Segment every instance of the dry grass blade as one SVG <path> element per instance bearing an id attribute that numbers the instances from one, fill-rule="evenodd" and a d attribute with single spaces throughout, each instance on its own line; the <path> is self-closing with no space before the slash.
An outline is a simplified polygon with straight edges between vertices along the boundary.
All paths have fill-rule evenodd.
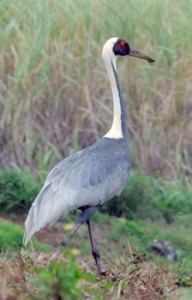
<path id="1" fill-rule="evenodd" d="M 108 112 L 112 112 L 111 94 L 105 73 L 102 65 L 100 53 L 104 41 L 111 36 L 111 32 L 126 38 L 139 49 L 154 56 L 157 64 L 150 66 L 130 58 L 129 64 L 119 64 L 119 71 L 126 105 L 129 109 L 128 119 L 130 130 L 132 134 L 132 157 L 134 166 L 145 168 L 151 172 L 160 172 L 167 176 L 178 175 L 182 172 L 190 176 L 187 168 L 191 168 L 191 135 L 188 131 L 191 112 L 191 84 L 192 74 L 189 68 L 192 59 L 190 43 L 190 16 L 187 2 L 179 1 L 174 7 L 168 2 L 159 2 L 157 5 L 148 0 L 144 3 L 140 0 L 129 2 L 129 11 L 121 8 L 127 6 L 126 0 L 122 0 L 117 4 L 111 1 L 107 3 L 102 1 L 71 4 L 67 1 L 59 1 L 53 2 L 28 2 L 24 1 L 16 2 L 2 1 L 0 6 L 1 24 L 4 29 L 1 36 L 1 54 L 0 67 L 1 89 L 0 108 L 1 114 L 0 127 L 1 167 L 13 162 L 21 167 L 26 165 L 37 171 L 40 163 L 38 157 L 50 150 L 52 154 L 45 164 L 44 168 L 50 169 L 58 160 L 51 148 L 55 148 L 60 153 L 65 156 L 71 152 L 72 137 L 75 124 L 79 124 L 78 149 L 86 146 L 93 142 L 108 130 L 111 123 Z M 185 158 L 182 154 L 184 144 Z M 78 107 L 86 109 L 86 113 L 82 110 Z"/>

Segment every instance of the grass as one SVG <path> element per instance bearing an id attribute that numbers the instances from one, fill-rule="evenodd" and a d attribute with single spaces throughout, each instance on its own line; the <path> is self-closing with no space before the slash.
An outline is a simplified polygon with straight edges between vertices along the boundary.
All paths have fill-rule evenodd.
<path id="1" fill-rule="evenodd" d="M 85 226 L 80 229 L 78 234 L 70 243 L 64 252 L 56 250 L 48 254 L 39 249 L 31 251 L 27 250 L 17 250 L 16 254 L 12 251 L 11 255 L 5 251 L 1 257 L 0 262 L 0 268 L 1 272 L 0 287 L 4 286 L 0 293 L 0 297 L 14 295 L 18 297 L 42 299 L 48 299 L 52 297 L 63 299 L 76 299 L 78 294 L 78 299 L 83 299 L 86 297 L 96 299 L 109 299 L 116 297 L 115 299 L 141 299 L 138 297 L 146 297 L 144 299 L 188 299 L 182 297 L 187 294 L 191 295 L 192 280 L 191 273 L 191 227 L 186 230 L 185 234 L 190 240 L 184 258 L 175 264 L 162 257 L 155 256 L 150 249 L 150 245 L 154 238 L 167 239 L 166 233 L 170 233 L 169 240 L 173 247 L 179 247 L 172 238 L 177 230 L 178 238 L 183 237 L 183 246 L 187 242 L 180 230 L 181 223 L 169 226 L 163 222 L 139 221 L 131 221 L 121 218 L 110 217 L 107 224 L 93 224 L 94 234 L 99 243 L 99 248 L 101 252 L 101 257 L 103 269 L 107 271 L 107 276 L 98 281 L 96 274 L 96 268 L 91 253 L 84 252 L 84 246 L 89 243 Z M 80 251 L 74 251 L 75 248 Z M 114 241 L 113 236 L 116 237 Z"/>
<path id="2" fill-rule="evenodd" d="M 1 220 L 0 225 L 0 251 L 7 250 L 16 250 L 18 247 L 18 249 L 22 247 L 23 230 L 23 229 L 21 226 L 14 224 L 10 222 L 5 222 Z"/>
<path id="3" fill-rule="evenodd" d="M 88 282 L 93 281 L 94 277 L 90 274 L 85 274 L 81 268 L 77 267 L 76 262 L 75 256 L 69 253 L 68 255 L 69 259 L 68 263 L 67 261 L 59 263 L 57 262 L 52 262 L 49 266 L 47 271 L 45 268 L 38 270 L 38 278 L 36 283 L 40 292 L 41 297 L 46 298 L 51 296 L 56 299 L 77 299 L 77 294 L 80 299 L 83 299 L 84 291 L 81 287 L 80 281 Z"/>
<path id="4" fill-rule="evenodd" d="M 118 198 L 116 197 L 104 205 L 101 210 L 104 214 L 99 216 L 99 223 L 107 223 L 107 217 L 106 212 L 110 215 L 132 219 L 144 219 L 148 218 L 152 220 L 160 219 L 163 217 L 168 224 L 172 223 L 176 218 L 192 214 L 192 205 L 191 201 L 192 195 L 192 190 L 189 184 L 184 181 L 178 180 L 167 181 L 160 177 L 156 178 L 134 171 L 132 171 L 129 177 L 123 192 Z M 11 213 L 13 217 L 17 213 L 27 213 L 32 203 L 41 189 L 43 183 L 27 170 L 15 169 L 8 169 L 5 171 L 0 171 L 0 211 Z M 76 212 L 65 217 L 65 221 L 73 221 L 78 217 L 78 213 Z"/>
<path id="5" fill-rule="evenodd" d="M 127 267 L 126 263 L 122 261 L 119 265 L 111 266 L 111 271 L 107 276 L 100 280 L 90 273 L 89 264 L 84 265 L 84 268 L 87 268 L 86 275 L 82 272 L 82 268 L 77 267 L 75 257 L 71 254 L 57 256 L 55 262 L 52 262 L 52 257 L 45 255 L 34 255 L 29 258 L 25 253 L 19 253 L 17 260 L 13 259 L 12 260 L 0 259 L 0 263 L 1 269 L 4 274 L 4 278 L 0 277 L 0 285 L 4 284 L 8 288 L 0 290 L 1 297 L 5 296 L 10 297 L 14 296 L 17 299 L 45 299 L 84 299 L 87 297 L 99 300 L 102 299 L 110 299 L 115 296 L 118 299 L 131 299 L 135 295 L 140 296 L 145 294 L 148 299 L 155 299 L 154 296 L 175 295 L 175 291 L 171 292 L 171 288 L 175 288 L 174 284 L 175 278 L 173 274 L 169 275 L 165 272 L 152 268 L 149 272 L 143 262 L 137 263 L 132 263 L 130 258 L 130 265 Z M 139 275 L 141 268 L 145 268 L 145 274 Z M 169 280 L 169 287 L 165 281 L 165 278 Z M 151 284 L 150 295 L 148 288 Z M 7 272 L 4 271 L 7 267 Z"/>
<path id="6" fill-rule="evenodd" d="M 160 177 L 154 178 L 138 172 L 132 171 L 129 177 L 126 185 L 121 195 L 106 203 L 102 210 L 107 211 L 110 215 L 114 215 L 118 217 L 124 217 L 130 219 L 147 219 L 155 220 L 163 218 L 169 224 L 173 223 L 179 216 L 183 219 L 192 213 L 192 204 L 191 200 L 192 196 L 192 190 L 190 185 L 184 181 L 180 180 L 166 180 Z"/>
<path id="7" fill-rule="evenodd" d="M 0 251 L 1 253 L 6 252 L 10 253 L 10 257 L 12 252 L 14 253 L 23 247 L 23 239 L 24 231 L 22 226 L 9 221 L 5 221 L 4 219 L 0 219 Z M 33 240 L 33 246 L 36 251 L 50 252 L 52 249 L 50 245 L 44 244 L 39 243 L 35 237 Z"/>
<path id="8" fill-rule="evenodd" d="M 168 1 L 128 1 L 122 0 L 117 3 L 113 1 L 76 1 L 72 3 L 66 0 L 48 1 L 12 1 L 3 0 L 0 5 L 1 27 L 3 31 L 1 35 L 0 83 L 1 89 L 0 107 L 1 113 L 0 127 L 1 167 L 13 164 L 22 167 L 26 166 L 38 173 L 41 179 L 55 163 L 72 152 L 71 147 L 81 148 L 95 141 L 104 134 L 111 124 L 112 114 L 111 94 L 106 73 L 101 61 L 101 47 L 110 36 L 120 36 L 127 39 L 132 45 L 155 58 L 156 64 L 149 66 L 146 62 L 131 59 L 128 63 L 121 59 L 119 70 L 121 83 L 128 113 L 128 124 L 131 134 L 131 145 L 133 166 L 154 174 L 162 174 L 168 178 L 181 176 L 187 179 L 191 178 L 191 103 L 190 99 L 192 74 L 190 66 L 192 61 L 191 46 L 191 24 L 190 19 L 191 1 L 179 1 L 174 5 Z"/>
<path id="9" fill-rule="evenodd" d="M 174 4 L 166 0 L 161 1 L 121 0 L 117 2 L 103 0 L 97 1 L 85 0 L 72 2 L 66 0 L 48 1 L 1 0 L 0 5 L 0 25 L 2 29 L 0 56 L 0 166 L 4 168 L 10 167 L 25 168 L 34 172 L 41 183 L 52 166 L 64 157 L 93 142 L 103 135 L 110 126 L 112 118 L 112 111 L 111 93 L 106 73 L 101 60 L 101 47 L 110 36 L 119 36 L 126 39 L 135 47 L 155 59 L 156 63 L 152 66 L 143 61 L 129 58 L 129 62 L 122 59 L 118 64 L 119 74 L 127 111 L 131 142 L 132 164 L 134 169 L 142 170 L 154 177 L 133 173 L 121 198 L 106 206 L 111 215 L 117 213 L 120 219 L 100 214 L 94 216 L 94 230 L 103 252 L 102 258 L 110 274 L 100 282 L 95 277 L 91 283 L 82 277 L 82 272 L 71 258 L 39 253 L 38 247 L 31 251 L 17 253 L 15 257 L 15 245 L 21 245 L 23 229 L 18 226 L 0 221 L 0 237 L 3 247 L 0 262 L 0 298 L 4 299 L 12 296 L 16 299 L 38 298 L 43 299 L 55 295 L 61 300 L 67 289 L 61 287 L 63 280 L 62 266 L 69 281 L 71 268 L 74 281 L 73 287 L 78 289 L 80 285 L 83 298 L 95 295 L 95 299 L 161 299 L 175 299 L 181 295 L 181 299 L 191 299 L 191 208 L 191 192 L 190 188 L 192 159 L 191 128 L 191 83 L 192 79 L 191 64 L 192 60 L 191 43 L 191 1 L 178 1 Z M 15 211 L 27 211 L 39 189 L 40 184 L 29 173 L 8 171 L 0 174 L 0 195 L 1 210 L 7 211 L 16 219 Z M 171 241 L 172 246 L 181 250 L 181 260 L 177 265 L 173 265 L 151 253 L 149 248 L 154 238 Z M 87 233 L 84 227 L 79 232 L 80 239 L 72 243 L 71 247 L 79 247 L 78 265 L 88 274 L 94 273 L 92 257 L 88 262 L 88 246 Z M 177 294 L 177 288 L 182 286 L 186 288 L 181 294 Z M 107 259 L 110 252 L 113 263 Z M 45 285 L 50 279 L 53 285 Z M 36 284 L 38 277 L 42 285 Z M 68 222 L 75 220 L 69 216 Z M 138 258 L 134 259 L 133 250 Z M 142 257 L 146 253 L 146 262 Z"/>
<path id="10" fill-rule="evenodd" d="M 36 197 L 41 187 L 41 183 L 37 181 L 37 179 L 28 171 L 16 169 L 9 169 L 0 171 L 0 211 L 9 212 L 13 214 L 20 213 L 24 213 L 28 212 L 29 208 L 30 208 L 32 203 Z"/>
<path id="11" fill-rule="evenodd" d="M 39 181 L 26 171 L 18 170 L 1 171 L 0 182 L 1 189 L 5 202 L 1 201 L 1 207 L 5 209 L 7 202 L 10 208 L 5 212 L 13 222 L 6 222 L 1 218 L 0 227 L 0 240 L 2 257 L 0 261 L 1 278 L 6 282 L 6 291 L 7 295 L 14 293 L 20 297 L 35 297 L 39 299 L 46 299 L 50 297 L 63 297 L 63 293 L 70 299 L 79 295 L 79 299 L 92 294 L 94 289 L 95 299 L 110 299 L 116 295 L 121 299 L 127 299 L 141 296 L 144 291 L 147 299 L 161 296 L 164 299 L 183 293 L 181 288 L 189 289 L 190 294 L 192 284 L 191 269 L 191 246 L 192 242 L 191 233 L 191 191 L 189 186 L 177 181 L 168 182 L 160 178 L 154 178 L 133 172 L 122 196 L 112 201 L 104 208 L 105 212 L 97 212 L 92 219 L 94 236 L 101 254 L 102 264 L 108 275 L 100 282 L 94 275 L 96 271 L 90 248 L 86 226 L 82 226 L 76 236 L 68 244 L 67 249 L 71 249 L 71 255 L 66 251 L 64 257 L 56 247 L 67 234 L 78 217 L 78 214 L 70 215 L 61 222 L 57 223 L 51 230 L 44 231 L 39 237 L 42 242 L 46 240 L 49 244 L 53 244 L 52 248 L 48 245 L 40 243 L 34 237 L 31 245 L 24 250 L 22 248 L 23 228 L 16 224 L 17 220 L 16 208 L 21 198 L 21 204 L 28 200 L 26 206 L 31 204 L 34 190 L 39 188 Z M 179 251 L 180 255 L 179 261 L 175 264 L 167 259 L 154 253 L 151 249 L 154 240 L 168 241 L 173 249 Z M 107 210 L 112 216 L 116 210 L 118 217 L 108 216 Z M 71 256 L 75 254 L 77 258 L 77 264 Z M 73 280 L 73 289 L 70 288 L 71 276 Z M 20 216 L 20 223 L 24 223 L 24 217 Z M 17 210 L 23 214 L 24 210 Z M 0 279 L 0 286 L 4 283 Z M 151 296 L 147 291 L 151 290 Z"/>

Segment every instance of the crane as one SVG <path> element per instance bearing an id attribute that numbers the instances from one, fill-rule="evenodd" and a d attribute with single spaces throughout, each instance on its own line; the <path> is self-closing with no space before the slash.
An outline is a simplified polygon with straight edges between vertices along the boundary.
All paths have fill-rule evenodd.
<path id="1" fill-rule="evenodd" d="M 90 221 L 90 217 L 94 214 L 96 210 L 100 207 L 107 201 L 120 194 L 124 187 L 130 170 L 129 135 L 127 125 L 125 107 L 120 87 L 116 65 L 117 56 L 132 56 L 147 60 L 151 64 L 154 60 L 129 46 L 129 45 L 124 39 L 113 37 L 108 40 L 103 46 L 102 55 L 109 79 L 111 87 L 113 99 L 114 114 L 111 128 L 102 138 L 95 143 L 66 158 L 57 164 L 49 173 L 41 190 L 34 201 L 29 211 L 25 224 L 24 245 L 26 246 L 31 237 L 38 231 L 45 226 L 54 224 L 60 217 L 63 217 L 75 209 L 80 209 L 82 212 L 69 238 L 63 241 L 64 245 L 71 238 L 83 223 L 87 224 L 93 257 L 96 263 L 99 275 L 103 274 L 100 261 L 100 254 L 93 239 Z"/>

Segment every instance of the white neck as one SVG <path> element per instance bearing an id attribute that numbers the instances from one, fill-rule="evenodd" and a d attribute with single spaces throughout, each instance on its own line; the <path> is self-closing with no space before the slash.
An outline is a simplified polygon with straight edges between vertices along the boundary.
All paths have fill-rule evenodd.
<path id="1" fill-rule="evenodd" d="M 119 93 L 115 76 L 112 65 L 113 64 L 115 71 L 116 69 L 116 57 L 114 57 L 114 58 L 110 60 L 106 59 L 103 59 L 105 64 L 110 82 L 111 87 L 112 91 L 113 101 L 114 111 L 114 115 L 112 125 L 110 129 L 104 137 L 118 139 L 123 138 L 122 126 L 121 113 L 121 107 Z"/>

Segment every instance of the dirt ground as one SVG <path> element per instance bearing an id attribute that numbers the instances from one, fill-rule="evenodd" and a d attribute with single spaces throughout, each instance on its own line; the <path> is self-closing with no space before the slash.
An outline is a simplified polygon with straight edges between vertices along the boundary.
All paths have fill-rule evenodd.
<path id="1" fill-rule="evenodd" d="M 108 239 L 108 245 L 102 234 L 103 231 L 110 230 L 109 225 L 100 224 L 96 226 L 93 223 L 93 230 L 96 238 L 100 243 L 102 250 L 105 242 L 106 250 L 102 252 L 102 263 L 107 275 L 100 280 L 96 279 L 96 281 L 91 288 L 92 292 L 85 291 L 85 299 L 96 299 L 93 295 L 99 291 L 100 299 L 144 300 L 167 299 L 179 299 L 180 291 L 176 283 L 177 279 L 176 275 L 170 272 L 169 268 L 160 268 L 146 261 L 144 256 L 137 254 L 133 254 L 132 257 L 119 256 L 117 260 L 110 259 L 110 249 L 117 247 L 117 243 L 112 242 Z M 60 221 L 55 227 L 47 228 L 36 234 L 37 239 L 42 242 L 53 246 L 52 252 L 47 254 L 43 253 L 37 253 L 34 249 L 29 255 L 26 250 L 18 249 L 16 257 L 8 257 L 2 253 L 0 261 L 0 300 L 41 299 L 36 289 L 33 284 L 33 280 L 37 275 L 37 269 L 40 267 L 47 268 L 52 261 L 61 262 L 64 260 L 60 246 L 60 242 L 64 237 L 72 224 L 64 225 Z M 72 249 L 76 249 L 76 257 L 77 265 L 81 267 L 85 273 L 91 273 L 97 275 L 96 269 L 89 247 L 87 250 L 88 254 L 81 253 L 81 245 L 87 243 L 88 248 L 88 235 L 84 226 L 81 229 L 70 243 L 68 247 Z M 14 219 L 16 223 L 22 225 L 24 224 L 24 219 L 21 215 Z M 4 219 L 8 219 L 8 215 L 4 215 Z M 63 299 L 61 298 L 49 298 L 52 299 Z M 106 288 L 109 284 L 111 288 Z M 68 227 L 67 231 L 64 229 Z"/>

